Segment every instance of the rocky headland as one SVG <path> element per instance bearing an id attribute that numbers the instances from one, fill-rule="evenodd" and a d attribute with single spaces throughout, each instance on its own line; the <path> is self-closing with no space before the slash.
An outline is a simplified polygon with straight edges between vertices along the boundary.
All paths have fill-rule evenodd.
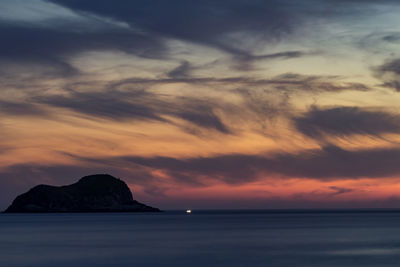
<path id="1" fill-rule="evenodd" d="M 78 182 L 70 185 L 62 186 L 39 185 L 34 187 L 27 192 L 18 196 L 4 212 L 7 213 L 41 213 L 74 212 L 160 212 L 158 208 L 151 207 L 134 200 L 131 191 L 125 182 L 110 175 L 104 174 L 99 174 L 82 177 Z"/>

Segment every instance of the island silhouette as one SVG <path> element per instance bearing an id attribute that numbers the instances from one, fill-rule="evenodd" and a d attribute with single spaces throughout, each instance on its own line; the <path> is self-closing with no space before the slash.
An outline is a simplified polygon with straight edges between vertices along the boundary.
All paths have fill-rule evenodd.
<path id="1" fill-rule="evenodd" d="M 74 184 L 62 186 L 40 185 L 35 186 L 27 192 L 16 197 L 12 204 L 3 212 L 8 213 L 43 213 L 76 212 L 160 212 L 158 208 L 151 207 L 134 200 L 131 191 L 125 182 L 108 174 L 96 174 L 83 177 Z"/>

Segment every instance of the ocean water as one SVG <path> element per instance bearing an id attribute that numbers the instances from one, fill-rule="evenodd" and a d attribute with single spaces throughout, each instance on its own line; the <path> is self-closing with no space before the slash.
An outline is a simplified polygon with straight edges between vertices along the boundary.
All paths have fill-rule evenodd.
<path id="1" fill-rule="evenodd" d="M 322 266 L 336 266 L 340 267 L 353 266 L 400 266 L 400 211 L 390 211 L 209 211 L 194 211 L 190 216 L 181 211 L 139 214 L 128 213 L 98 214 L 0 214 L 0 266 L 6 267 L 19 266 L 160 266 Z"/>

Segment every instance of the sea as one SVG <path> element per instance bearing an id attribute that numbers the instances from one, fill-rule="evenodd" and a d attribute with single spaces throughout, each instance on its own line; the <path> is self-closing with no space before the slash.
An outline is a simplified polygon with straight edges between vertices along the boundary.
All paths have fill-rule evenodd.
<path id="1" fill-rule="evenodd" d="M 55 267 L 102 266 L 186 266 L 190 267 L 201 266 L 299 266 L 303 267 L 314 266 L 334 267 L 359 266 L 400 266 L 400 210 L 211 210 L 193 211 L 189 215 L 183 210 L 158 213 L 100 213 L 88 214 L 80 213 L 50 214 L 0 214 L 0 267 L 25 266 Z"/>

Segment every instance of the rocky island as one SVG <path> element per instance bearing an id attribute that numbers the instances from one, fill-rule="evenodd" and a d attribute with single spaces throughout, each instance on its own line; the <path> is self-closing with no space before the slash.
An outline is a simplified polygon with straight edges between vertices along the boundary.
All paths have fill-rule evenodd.
<path id="1" fill-rule="evenodd" d="M 146 205 L 134 200 L 131 191 L 125 182 L 110 175 L 104 174 L 99 174 L 82 177 L 78 182 L 70 185 L 62 186 L 39 185 L 34 187 L 27 192 L 18 196 L 4 212 L 7 213 L 41 213 L 64 212 L 158 212 L 161 210 Z"/>

